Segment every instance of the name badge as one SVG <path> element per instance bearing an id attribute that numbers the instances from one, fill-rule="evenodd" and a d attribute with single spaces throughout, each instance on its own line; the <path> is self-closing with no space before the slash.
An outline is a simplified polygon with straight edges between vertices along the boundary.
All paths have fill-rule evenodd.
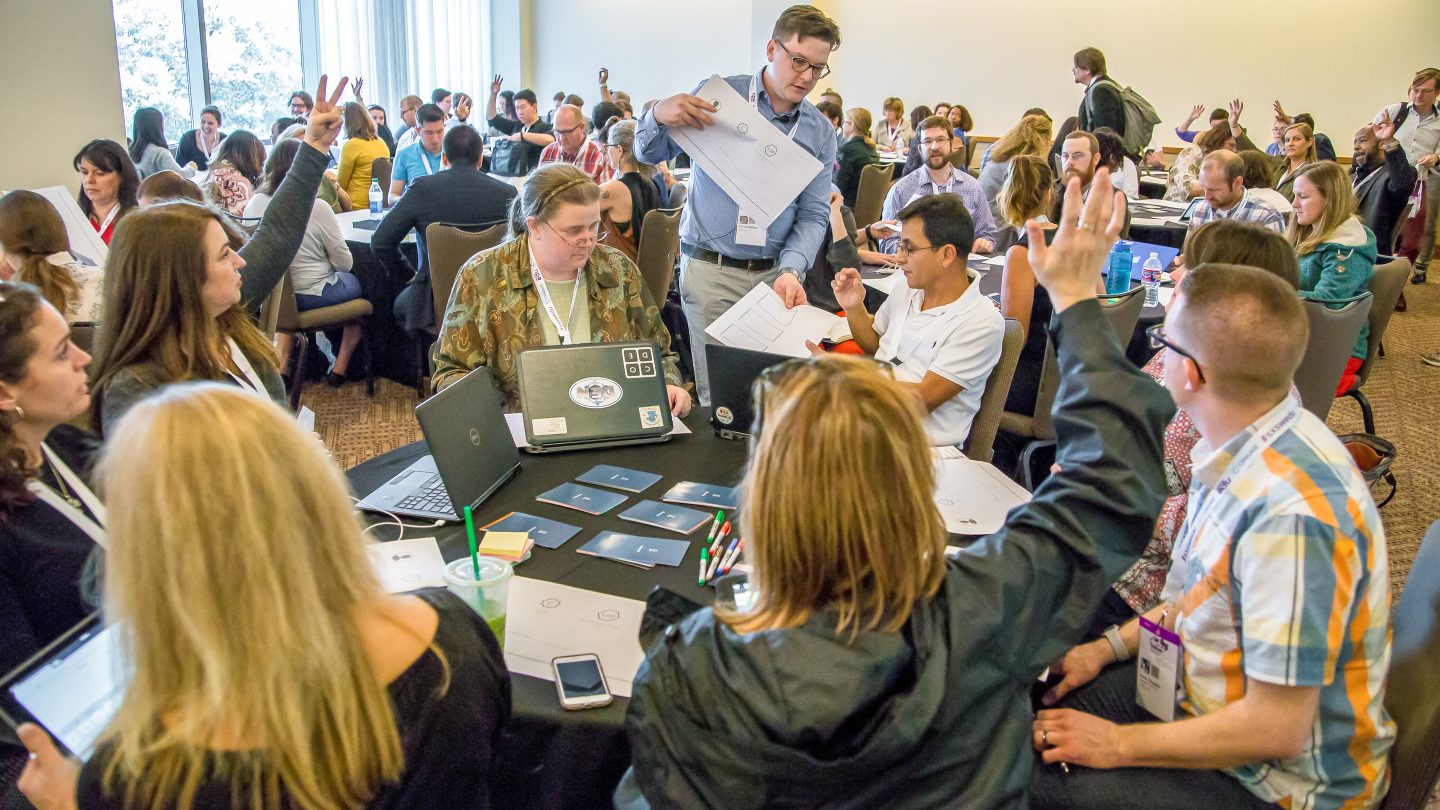
<path id="1" fill-rule="evenodd" d="M 1173 721 L 1177 700 L 1178 678 L 1183 650 L 1183 646 L 1177 634 L 1141 616 L 1136 691 L 1137 703 L 1157 718 L 1165 722 Z"/>
<path id="2" fill-rule="evenodd" d="M 735 234 L 736 245 L 758 247 L 766 246 L 767 227 L 753 214 L 742 209 L 738 212 Z"/>

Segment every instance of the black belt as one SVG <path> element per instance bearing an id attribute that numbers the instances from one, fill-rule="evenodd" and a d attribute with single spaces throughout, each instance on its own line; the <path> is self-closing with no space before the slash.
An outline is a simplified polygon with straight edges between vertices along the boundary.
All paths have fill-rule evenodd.
<path id="1" fill-rule="evenodd" d="M 776 259 L 737 259 L 725 256 L 716 252 L 688 244 L 682 243 L 681 252 L 688 257 L 709 263 L 754 272 L 765 272 L 773 269 L 776 263 Z"/>

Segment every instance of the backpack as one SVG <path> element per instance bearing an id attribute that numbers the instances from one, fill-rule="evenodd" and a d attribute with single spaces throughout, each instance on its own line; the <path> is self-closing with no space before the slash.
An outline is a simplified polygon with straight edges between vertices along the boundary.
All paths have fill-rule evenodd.
<path id="1" fill-rule="evenodd" d="M 1102 81 L 1108 81 L 1120 90 L 1125 119 L 1125 130 L 1122 134 L 1122 143 L 1128 154 L 1139 155 L 1150 143 L 1154 129 L 1161 119 L 1152 104 L 1132 88 L 1123 86 L 1106 76 Z"/>

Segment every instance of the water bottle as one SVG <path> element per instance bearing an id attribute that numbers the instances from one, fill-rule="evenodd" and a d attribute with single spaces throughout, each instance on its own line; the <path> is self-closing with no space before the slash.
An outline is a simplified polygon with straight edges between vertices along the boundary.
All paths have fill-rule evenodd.
<path id="1" fill-rule="evenodd" d="M 1128 291 L 1131 279 L 1132 255 L 1129 242 L 1119 241 L 1110 253 L 1108 263 L 1108 270 L 1106 278 L 1106 294 L 1111 295 L 1119 295 Z"/>
<path id="2" fill-rule="evenodd" d="M 382 219 L 383 213 L 383 195 L 378 178 L 372 178 L 372 180 L 368 194 L 370 220 L 374 221 L 378 221 Z"/>
<path id="3" fill-rule="evenodd" d="M 1156 252 L 1151 252 L 1142 267 L 1141 281 L 1145 289 L 1144 307 L 1150 307 L 1159 306 L 1159 293 L 1163 268 Z"/>

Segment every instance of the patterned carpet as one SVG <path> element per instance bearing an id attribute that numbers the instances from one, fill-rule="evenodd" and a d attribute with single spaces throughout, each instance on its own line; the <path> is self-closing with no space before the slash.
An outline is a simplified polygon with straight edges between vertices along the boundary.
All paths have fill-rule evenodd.
<path id="1" fill-rule="evenodd" d="M 1392 586 L 1397 597 L 1428 525 L 1440 517 L 1440 471 L 1435 430 L 1440 423 L 1440 371 L 1419 361 L 1420 353 L 1440 349 L 1440 280 L 1423 287 L 1407 285 L 1408 312 L 1394 314 L 1384 340 L 1387 356 L 1379 361 L 1364 389 L 1375 410 L 1378 433 L 1398 446 L 1398 457 L 1394 469 L 1400 486 L 1397 495 L 1381 512 L 1390 550 Z M 414 389 L 380 378 L 374 398 L 367 398 L 360 383 L 333 390 L 318 382 L 308 385 L 301 400 L 317 413 L 316 427 L 344 469 L 421 437 L 412 411 L 417 401 Z M 1360 408 L 1348 397 L 1336 403 L 1327 421 L 1338 434 L 1363 431 Z"/>

